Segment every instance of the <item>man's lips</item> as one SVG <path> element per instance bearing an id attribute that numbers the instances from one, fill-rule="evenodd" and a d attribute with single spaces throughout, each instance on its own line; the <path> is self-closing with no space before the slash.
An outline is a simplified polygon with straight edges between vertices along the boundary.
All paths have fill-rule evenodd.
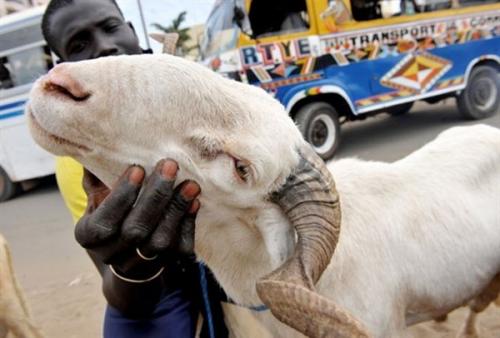
<path id="1" fill-rule="evenodd" d="M 49 139 L 53 142 L 57 144 L 66 145 L 77 148 L 78 149 L 86 151 L 90 151 L 91 150 L 87 147 L 68 140 L 59 136 L 53 134 L 44 129 L 37 120 L 30 106 L 28 106 L 28 113 L 33 125 L 43 136 Z"/>

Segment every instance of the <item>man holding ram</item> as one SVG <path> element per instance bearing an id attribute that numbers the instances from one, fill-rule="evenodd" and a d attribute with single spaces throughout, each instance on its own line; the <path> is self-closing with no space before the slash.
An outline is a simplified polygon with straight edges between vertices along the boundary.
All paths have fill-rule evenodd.
<path id="1" fill-rule="evenodd" d="M 163 173 L 155 163 L 165 156 L 175 159 L 179 166 L 177 180 L 197 181 L 201 188 L 194 246 L 197 256 L 207 263 L 228 295 L 238 304 L 254 308 L 266 304 L 270 310 L 256 315 L 275 336 L 300 337 L 298 332 L 313 337 L 403 337 L 407 326 L 448 312 L 480 294 L 500 272 L 500 219 L 497 213 L 500 182 L 500 131 L 484 126 L 454 129 L 444 133 L 433 142 L 406 158 L 393 164 L 346 160 L 326 166 L 313 152 L 281 105 L 260 89 L 225 79 L 199 65 L 171 56 L 145 56 L 112 57 L 58 66 L 35 84 L 27 113 L 33 137 L 44 148 L 58 155 L 69 155 L 80 161 L 108 187 L 122 177 L 115 194 L 121 203 L 111 204 L 107 199 L 95 211 L 92 204 L 77 233 L 81 242 L 101 255 L 106 255 L 121 223 L 108 222 L 107 207 L 120 205 L 133 206 L 145 172 L 132 169 L 121 176 L 130 163 L 137 163 L 148 173 Z M 154 257 L 149 240 L 155 237 L 155 231 L 151 237 L 137 239 L 123 238 L 125 244 L 133 243 L 128 255 L 143 263 Z M 134 276 L 126 276 L 128 263 L 121 267 L 119 258 L 107 267 L 120 282 L 134 283 Z M 188 234 L 181 239 L 182 246 L 193 247 L 194 220 L 178 232 Z M 108 192 L 100 182 L 91 199 L 97 205 Z M 148 181 L 138 198 L 137 209 L 142 198 L 149 200 Z M 157 203 L 161 213 L 169 210 L 168 203 Z M 126 214 L 122 227 L 128 230 Z"/>
<path id="2" fill-rule="evenodd" d="M 178 165 L 173 160 L 161 159 L 146 179 L 143 167 L 137 165 L 126 168 L 111 190 L 91 173 L 69 157 L 61 157 L 57 159 L 56 175 L 60 189 L 77 225 L 75 231 L 78 242 L 86 249 L 103 278 L 103 292 L 109 304 L 104 321 L 104 337 L 164 337 L 166 331 L 170 337 L 193 338 L 199 309 L 207 316 L 205 309 L 209 309 L 212 327 L 204 326 L 201 337 L 208 336 L 210 332 L 222 337 L 227 336 L 216 291 L 208 295 L 216 300 L 202 304 L 199 280 L 199 269 L 204 270 L 192 258 L 194 223 L 199 206 L 200 186 L 191 180 L 176 184 Z M 42 29 L 49 46 L 62 61 L 77 61 L 114 55 L 143 53 L 132 25 L 126 22 L 115 0 L 51 0 L 43 17 Z M 61 90 L 66 86 L 72 86 L 61 76 L 61 83 L 52 85 Z M 210 291 L 218 289 L 207 272 Z M 72 88 L 75 99 L 84 94 L 76 88 Z M 97 129 L 101 119 L 97 118 L 94 122 Z M 102 85 L 107 86 L 104 78 Z"/>

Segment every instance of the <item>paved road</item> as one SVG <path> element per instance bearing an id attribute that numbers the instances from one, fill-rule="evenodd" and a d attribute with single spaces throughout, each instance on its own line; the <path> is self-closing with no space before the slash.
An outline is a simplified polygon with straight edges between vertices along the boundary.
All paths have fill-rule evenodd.
<path id="1" fill-rule="evenodd" d="M 454 99 L 449 99 L 443 102 L 432 105 L 424 103 L 419 103 L 415 106 L 410 114 L 394 118 L 384 114 L 367 120 L 346 124 L 342 131 L 342 143 L 338 153 L 339 157 L 355 156 L 365 159 L 387 161 L 394 161 L 410 153 L 436 137 L 442 130 L 458 125 L 466 125 L 482 123 L 500 127 L 500 115 L 481 121 L 464 121 L 458 113 Z"/>
<path id="2" fill-rule="evenodd" d="M 48 179 L 38 188 L 0 206 L 0 232 L 4 234 L 10 243 L 18 276 L 26 292 L 38 324 L 42 326 L 47 337 L 95 337 L 99 336 L 103 303 L 99 288 L 99 278 L 85 253 L 75 243 L 72 232 L 72 222 L 57 191 L 54 180 Z M 343 126 L 342 135 L 343 139 L 338 157 L 356 156 L 364 159 L 390 161 L 403 157 L 432 139 L 443 130 L 451 126 L 477 123 L 479 122 L 464 122 L 457 113 L 453 99 L 436 105 L 418 104 L 409 115 L 393 118 L 385 115 L 349 124 Z M 480 122 L 500 127 L 500 115 Z"/>

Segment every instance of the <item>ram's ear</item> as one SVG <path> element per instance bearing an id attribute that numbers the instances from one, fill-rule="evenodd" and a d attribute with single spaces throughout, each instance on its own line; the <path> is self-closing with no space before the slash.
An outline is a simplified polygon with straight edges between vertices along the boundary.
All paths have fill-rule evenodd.
<path id="1" fill-rule="evenodd" d="M 176 50 L 177 42 L 179 38 L 179 34 L 177 33 L 150 33 L 149 36 L 154 40 L 162 44 L 163 46 L 163 53 L 168 54 L 175 55 Z"/>

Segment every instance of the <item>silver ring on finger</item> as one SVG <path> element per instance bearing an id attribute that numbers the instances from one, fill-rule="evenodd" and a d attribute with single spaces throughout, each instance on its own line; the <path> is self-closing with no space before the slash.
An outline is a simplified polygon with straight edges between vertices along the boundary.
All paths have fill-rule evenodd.
<path id="1" fill-rule="evenodd" d="M 152 261 L 158 258 L 158 254 L 155 255 L 151 257 L 148 257 L 143 254 L 137 246 L 136 251 L 137 255 L 142 259 L 146 261 Z"/>

